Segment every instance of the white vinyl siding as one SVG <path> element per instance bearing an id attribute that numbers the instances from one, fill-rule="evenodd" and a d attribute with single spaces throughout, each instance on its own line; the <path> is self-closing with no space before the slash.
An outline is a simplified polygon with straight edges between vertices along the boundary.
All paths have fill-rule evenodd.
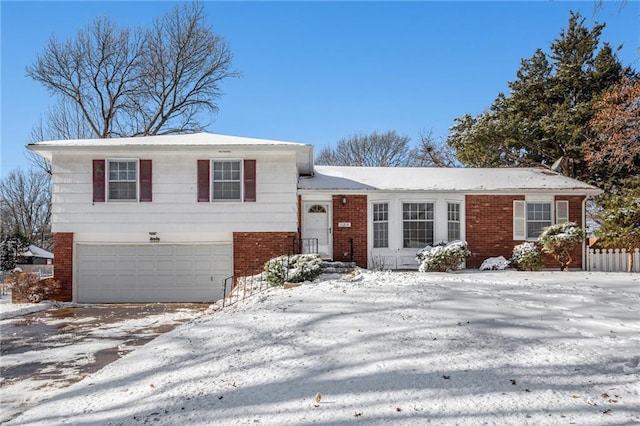
<path id="1" fill-rule="evenodd" d="M 86 232 L 107 233 L 116 230 L 120 232 L 271 232 L 296 232 L 298 227 L 297 202 L 297 171 L 294 153 L 272 153 L 240 151 L 229 153 L 230 159 L 249 158 L 256 159 L 260 166 L 257 170 L 256 188 L 260 196 L 257 202 L 222 202 L 198 203 L 195 195 L 197 191 L 197 171 L 195 165 L 199 159 L 209 158 L 212 153 L 206 151 L 155 153 L 145 153 L 145 159 L 153 160 L 153 203 L 116 202 L 92 203 L 92 160 L 99 155 L 61 155 L 55 161 L 52 179 L 52 222 L 53 232 Z"/>

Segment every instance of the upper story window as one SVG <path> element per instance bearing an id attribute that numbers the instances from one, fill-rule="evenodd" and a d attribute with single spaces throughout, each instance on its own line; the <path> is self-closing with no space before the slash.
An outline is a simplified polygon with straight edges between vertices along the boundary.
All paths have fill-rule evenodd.
<path id="1" fill-rule="evenodd" d="M 142 159 L 94 159 L 92 162 L 92 176 L 93 202 L 117 201 L 129 201 L 152 202 L 152 160 Z"/>
<path id="2" fill-rule="evenodd" d="M 434 203 L 403 203 L 403 248 L 422 248 L 433 243 L 434 239 Z"/>
<path id="3" fill-rule="evenodd" d="M 223 160 L 216 159 L 212 160 L 197 160 L 197 202 L 221 201 L 256 202 L 256 160 Z"/>
<path id="4" fill-rule="evenodd" d="M 461 239 L 461 220 L 460 203 L 447 203 L 447 229 L 448 241 L 455 241 Z"/>
<path id="5" fill-rule="evenodd" d="M 137 160 L 108 160 L 108 201 L 137 201 L 138 171 Z"/>
<path id="6" fill-rule="evenodd" d="M 384 248 L 388 247 L 388 228 L 389 224 L 388 222 L 389 218 L 388 203 L 375 203 L 373 206 L 373 248 Z"/>
<path id="7" fill-rule="evenodd" d="M 212 176 L 212 201 L 241 201 L 241 161 L 213 161 Z"/>

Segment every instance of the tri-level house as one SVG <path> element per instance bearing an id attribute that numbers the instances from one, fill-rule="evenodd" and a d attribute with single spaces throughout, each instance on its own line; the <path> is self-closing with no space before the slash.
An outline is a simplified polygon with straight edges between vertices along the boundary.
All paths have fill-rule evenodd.
<path id="1" fill-rule="evenodd" d="M 28 149 L 52 161 L 52 226 L 54 235 L 55 277 L 64 285 L 58 299 L 81 302 L 202 302 L 220 299 L 224 279 L 258 273 L 269 258 L 298 252 L 317 253 L 328 259 L 356 262 L 362 268 L 372 265 L 389 269 L 416 269 L 416 250 L 438 241 L 466 240 L 473 255 L 466 261 L 467 268 L 477 268 L 486 257 L 510 256 L 515 245 L 527 240 L 535 240 L 544 227 L 569 220 L 585 226 L 585 199 L 600 192 L 597 188 L 545 169 L 527 168 L 472 169 L 458 168 L 378 168 L 314 166 L 312 145 L 201 133 L 197 134 L 90 140 L 47 141 L 27 145 Z M 574 253 L 575 267 L 581 267 L 584 249 Z M 547 258 L 547 267 L 557 267 Z"/>

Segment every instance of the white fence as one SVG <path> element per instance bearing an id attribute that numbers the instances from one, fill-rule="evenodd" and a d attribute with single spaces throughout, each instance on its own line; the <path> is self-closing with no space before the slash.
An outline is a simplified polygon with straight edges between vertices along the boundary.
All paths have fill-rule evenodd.
<path id="1" fill-rule="evenodd" d="M 595 249 L 587 248 L 587 270 L 592 271 L 619 272 L 626 272 L 627 270 L 628 255 L 626 249 Z M 633 272 L 640 272 L 640 248 L 633 249 Z"/>

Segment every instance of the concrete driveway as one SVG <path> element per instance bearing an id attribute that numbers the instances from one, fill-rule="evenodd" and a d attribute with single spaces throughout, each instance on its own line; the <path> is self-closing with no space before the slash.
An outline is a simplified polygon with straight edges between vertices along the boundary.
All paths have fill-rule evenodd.
<path id="1" fill-rule="evenodd" d="M 23 316 L 0 321 L 0 423 L 7 421 L 31 406 L 54 395 L 59 389 L 69 386 L 158 336 L 200 315 L 210 305 L 202 304 L 109 304 L 59 308 L 50 309 Z"/>

